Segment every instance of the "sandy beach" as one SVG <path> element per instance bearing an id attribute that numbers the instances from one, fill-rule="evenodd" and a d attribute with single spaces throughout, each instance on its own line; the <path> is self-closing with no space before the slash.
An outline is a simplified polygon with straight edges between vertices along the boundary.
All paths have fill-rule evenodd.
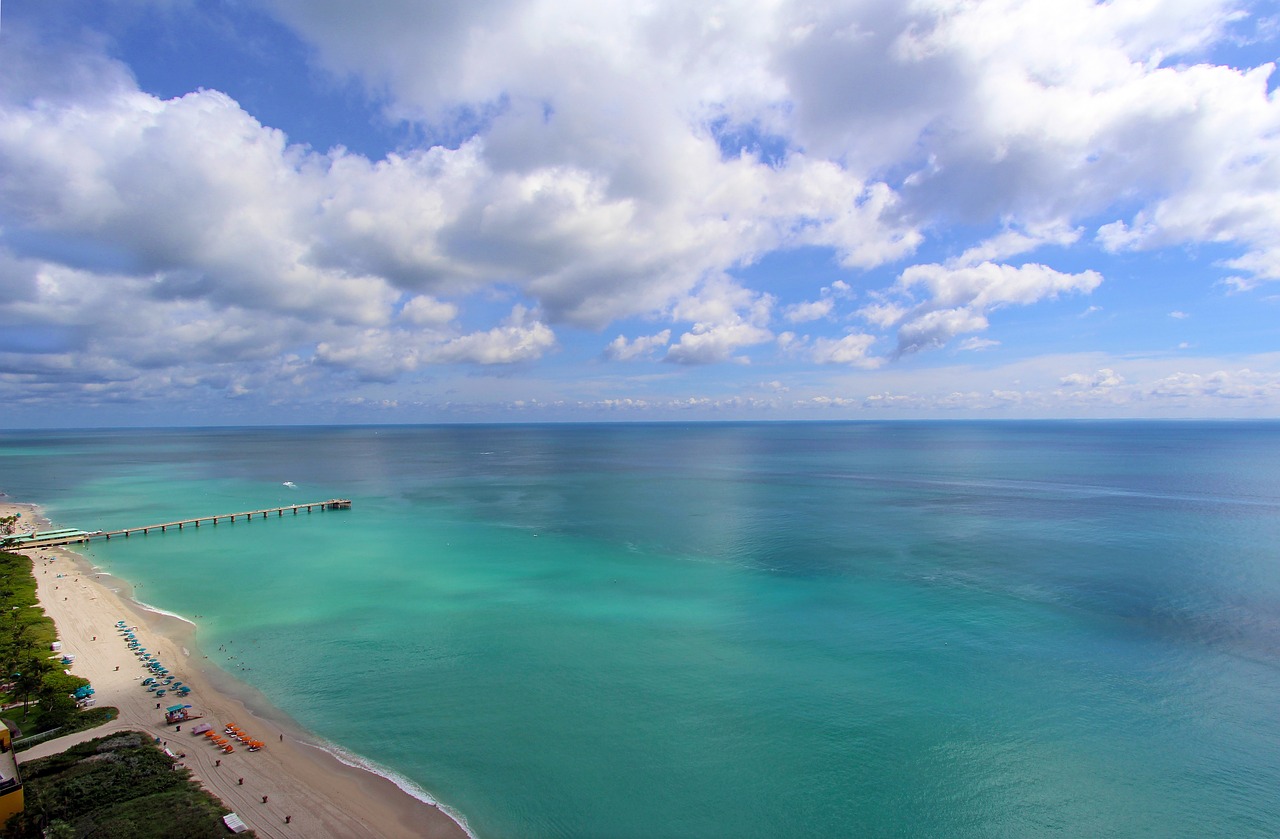
<path id="1" fill-rule="evenodd" d="M 33 557 L 40 601 L 57 626 L 63 651 L 77 656 L 69 671 L 92 681 L 98 706 L 117 706 L 120 718 L 108 725 L 42 743 L 21 754 L 23 762 L 61 751 L 73 743 L 125 728 L 145 731 L 160 739 L 200 781 L 262 837 L 448 837 L 466 839 L 467 833 L 447 813 L 412 796 L 378 774 L 347 765 L 309 740 L 307 734 L 253 711 L 221 685 L 235 688 L 231 677 L 210 667 L 194 644 L 196 628 L 183 620 L 146 609 L 130 599 L 126 583 L 94 571 L 84 558 L 68 550 L 54 548 L 24 552 Z M 119 620 L 137 629 L 137 637 L 178 679 L 194 688 L 186 703 L 219 729 L 230 721 L 268 745 L 257 753 L 240 750 L 225 755 L 184 724 L 179 731 L 164 723 L 162 709 L 179 701 L 168 697 L 159 700 L 140 685 L 148 674 L 116 629 Z M 0 516 L 22 511 L 24 520 L 39 515 L 34 507 L 2 500 Z"/>

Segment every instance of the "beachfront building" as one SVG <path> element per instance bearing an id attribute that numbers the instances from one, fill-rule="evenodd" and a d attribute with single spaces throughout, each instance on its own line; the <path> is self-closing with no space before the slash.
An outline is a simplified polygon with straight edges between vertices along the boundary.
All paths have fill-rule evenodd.
<path id="1" fill-rule="evenodd" d="M 15 753 L 12 747 L 12 733 L 6 725 L 0 724 L 0 825 L 4 824 L 12 815 L 22 812 L 24 808 L 24 794 Z"/>

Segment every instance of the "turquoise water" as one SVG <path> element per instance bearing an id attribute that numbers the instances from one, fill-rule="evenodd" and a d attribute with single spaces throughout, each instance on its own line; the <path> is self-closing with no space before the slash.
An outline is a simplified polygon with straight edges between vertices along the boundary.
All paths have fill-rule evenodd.
<path id="1" fill-rule="evenodd" d="M 57 524 L 99 529 L 342 496 L 354 499 L 353 509 L 98 543 L 86 551 L 94 562 L 138 585 L 141 600 L 198 619 L 201 648 L 323 738 L 412 780 L 464 815 L 478 837 L 1071 836 L 1280 836 L 1280 423 L 852 423 L 846 424 L 636 425 L 0 432 L 0 490 L 44 505 Z"/>

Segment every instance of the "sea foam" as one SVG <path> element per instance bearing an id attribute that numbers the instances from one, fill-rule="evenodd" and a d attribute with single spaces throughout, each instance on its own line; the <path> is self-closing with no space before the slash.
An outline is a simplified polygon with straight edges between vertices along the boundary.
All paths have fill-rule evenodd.
<path id="1" fill-rule="evenodd" d="M 341 763 L 349 767 L 368 772 L 388 780 L 408 795 L 443 812 L 456 822 L 471 839 L 477 839 L 463 815 L 441 803 L 427 791 L 408 778 L 400 774 L 328 741 L 313 743 L 303 741 L 303 744 L 328 753 Z"/>

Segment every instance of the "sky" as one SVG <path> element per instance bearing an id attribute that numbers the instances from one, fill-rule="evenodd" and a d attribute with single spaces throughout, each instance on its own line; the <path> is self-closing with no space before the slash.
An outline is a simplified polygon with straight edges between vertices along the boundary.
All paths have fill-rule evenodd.
<path id="1" fill-rule="evenodd" d="M 1280 405 L 1280 3 L 1243 0 L 643 0 L 359 0 L 8 0 L 0 12 L 0 427 L 469 422 L 1014 418 L 1275 418 Z"/>

